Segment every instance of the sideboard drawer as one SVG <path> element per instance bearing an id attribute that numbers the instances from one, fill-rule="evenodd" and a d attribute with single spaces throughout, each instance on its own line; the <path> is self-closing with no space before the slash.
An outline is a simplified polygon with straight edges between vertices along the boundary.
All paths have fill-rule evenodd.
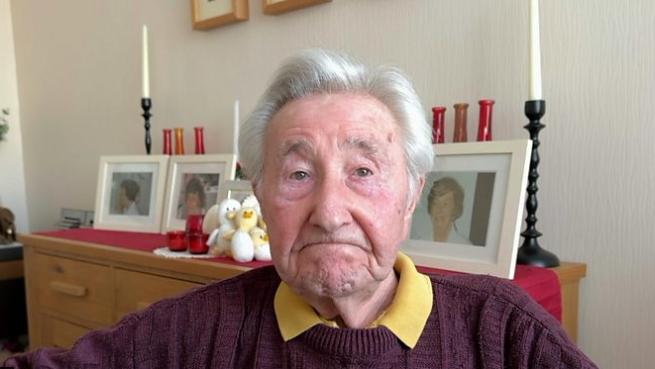
<path id="1" fill-rule="evenodd" d="M 62 320 L 56 318 L 44 316 L 42 322 L 43 338 L 47 341 L 49 346 L 67 349 L 70 349 L 79 338 L 90 331 L 90 329 Z"/>
<path id="2" fill-rule="evenodd" d="M 113 311 L 113 286 L 111 278 L 111 269 L 106 266 L 65 258 L 37 253 L 35 259 L 36 281 L 39 303 L 43 307 L 66 315 L 96 323 L 106 326 L 111 324 L 114 320 Z"/>
<path id="3" fill-rule="evenodd" d="M 117 299 L 116 308 L 117 321 L 125 315 L 142 309 L 163 298 L 168 297 L 201 285 L 190 282 L 138 272 L 131 271 L 117 268 L 115 271 Z"/>

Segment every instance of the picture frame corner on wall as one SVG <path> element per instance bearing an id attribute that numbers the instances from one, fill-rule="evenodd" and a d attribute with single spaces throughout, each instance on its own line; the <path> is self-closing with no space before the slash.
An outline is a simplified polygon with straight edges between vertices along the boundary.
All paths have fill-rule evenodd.
<path id="1" fill-rule="evenodd" d="M 255 194 L 252 189 L 252 184 L 250 180 L 230 180 L 225 182 L 220 197 L 219 202 L 226 199 L 235 199 L 241 203 L 245 197 Z"/>
<path id="2" fill-rule="evenodd" d="M 155 233 L 161 232 L 161 220 L 168 165 L 168 157 L 164 155 L 138 155 L 136 156 L 101 156 L 99 162 L 99 170 L 95 206 L 95 217 L 93 225 L 93 229 L 132 231 L 136 232 Z"/>
<path id="3" fill-rule="evenodd" d="M 249 20 L 249 9 L 248 0 L 191 0 L 192 18 L 192 26 L 194 30 L 207 30 L 226 25 Z"/>
<path id="4" fill-rule="evenodd" d="M 517 140 L 444 144 L 433 145 L 434 153 L 439 159 L 427 176 L 426 184 L 412 218 L 410 235 L 401 250 L 412 258 L 417 266 L 421 266 L 467 273 L 488 274 L 513 280 L 514 275 L 523 207 L 525 197 L 531 145 L 530 139 Z"/>
<path id="5" fill-rule="evenodd" d="M 169 166 L 167 183 L 168 183 L 165 199 L 165 209 L 162 224 L 162 232 L 173 230 L 184 230 L 186 215 L 196 213 L 194 211 L 205 212 L 214 204 L 218 203 L 225 182 L 234 178 L 237 157 L 233 154 L 211 154 L 209 155 L 196 155 L 176 156 L 172 157 Z M 186 201 L 197 201 L 194 206 L 188 205 Z M 192 208 L 200 206 L 196 211 Z"/>
<path id="6" fill-rule="evenodd" d="M 277 15 L 304 8 L 325 3 L 331 2 L 333 0 L 262 0 L 262 5 L 263 13 L 267 15 Z"/>

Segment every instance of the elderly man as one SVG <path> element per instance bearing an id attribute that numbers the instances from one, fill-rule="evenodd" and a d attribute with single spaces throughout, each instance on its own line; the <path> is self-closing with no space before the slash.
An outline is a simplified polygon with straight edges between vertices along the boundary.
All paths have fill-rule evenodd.
<path id="1" fill-rule="evenodd" d="M 46 349 L 10 360 L 8 364 L 20 367 L 179 368 L 526 368 L 536 367 L 579 368 L 595 367 L 571 342 L 555 320 L 514 285 L 495 278 L 480 276 L 427 276 L 419 274 L 410 260 L 397 251 L 407 234 L 412 213 L 433 160 L 429 128 L 417 96 L 408 80 L 397 69 L 383 68 L 370 71 L 345 56 L 319 50 L 309 50 L 286 62 L 245 124 L 240 139 L 243 165 L 251 179 L 269 230 L 274 267 L 263 267 L 154 304 L 149 309 L 127 316 L 113 328 L 87 334 L 69 351 Z"/>

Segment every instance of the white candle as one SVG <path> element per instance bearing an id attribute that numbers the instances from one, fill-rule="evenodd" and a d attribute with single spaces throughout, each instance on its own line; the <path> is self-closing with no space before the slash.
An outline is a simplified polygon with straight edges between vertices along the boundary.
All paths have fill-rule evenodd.
<path id="1" fill-rule="evenodd" d="M 540 42 L 539 27 L 539 8 L 538 0 L 529 0 L 529 100 L 542 100 L 541 68 Z"/>
<path id="2" fill-rule="evenodd" d="M 234 110 L 234 139 L 233 146 L 234 154 L 238 156 L 238 148 L 239 126 L 239 101 L 237 100 L 235 101 Z"/>
<path id="3" fill-rule="evenodd" d="M 142 86 L 143 98 L 150 98 L 149 81 L 149 67 L 148 44 L 148 33 L 147 26 L 143 24 L 142 39 Z"/>

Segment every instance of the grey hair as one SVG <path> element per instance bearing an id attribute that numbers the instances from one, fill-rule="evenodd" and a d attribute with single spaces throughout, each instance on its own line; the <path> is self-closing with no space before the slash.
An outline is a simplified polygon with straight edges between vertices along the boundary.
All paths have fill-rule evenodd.
<path id="1" fill-rule="evenodd" d="M 316 94 L 354 93 L 372 96 L 384 104 L 398 122 L 402 137 L 409 181 L 408 203 L 419 188 L 420 181 L 432 167 L 434 155 L 431 144 L 431 130 L 419 99 L 411 83 L 400 69 L 384 65 L 369 71 L 359 62 L 343 54 L 320 49 L 308 49 L 290 58 L 281 67 L 252 112 L 245 121 L 239 137 L 240 159 L 245 175 L 252 180 L 256 187 L 260 185 L 264 172 L 264 143 L 266 128 L 276 113 L 289 101 Z"/>

